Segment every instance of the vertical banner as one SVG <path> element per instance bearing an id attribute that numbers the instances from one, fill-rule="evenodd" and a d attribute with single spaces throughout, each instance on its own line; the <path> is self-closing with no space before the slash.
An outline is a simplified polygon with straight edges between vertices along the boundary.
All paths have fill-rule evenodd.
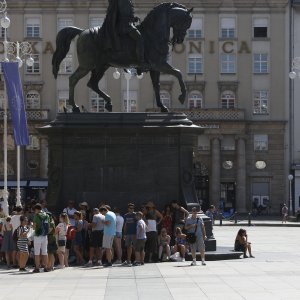
<path id="1" fill-rule="evenodd" d="M 5 81 L 8 101 L 9 107 L 11 114 L 14 131 L 14 138 L 16 146 L 23 146 L 29 144 L 29 138 L 27 124 L 27 120 L 26 116 L 24 99 L 22 85 L 19 72 L 18 63 L 16 62 L 3 62 L 1 63 Z"/>

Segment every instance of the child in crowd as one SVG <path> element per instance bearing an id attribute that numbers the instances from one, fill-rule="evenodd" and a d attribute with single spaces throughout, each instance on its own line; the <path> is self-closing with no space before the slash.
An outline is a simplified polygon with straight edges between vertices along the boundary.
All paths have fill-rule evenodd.
<path id="1" fill-rule="evenodd" d="M 165 252 L 167 257 L 166 259 L 169 260 L 170 256 L 170 242 L 171 238 L 170 237 L 167 233 L 167 232 L 166 228 L 162 228 L 160 235 L 158 236 L 159 254 L 159 260 L 162 261 L 162 256 L 163 252 Z"/>
<path id="2" fill-rule="evenodd" d="M 180 253 L 180 256 L 183 262 L 185 261 L 186 246 L 186 235 L 182 233 L 182 231 L 180 227 L 177 227 L 176 230 L 175 244 L 173 249 L 175 253 L 178 252 Z"/>
<path id="3" fill-rule="evenodd" d="M 28 220 L 25 216 L 20 216 L 20 220 L 21 224 L 16 230 L 17 230 L 17 238 L 18 238 L 17 242 L 17 246 L 19 253 L 19 271 L 23 272 L 26 271 L 26 266 L 28 259 L 29 254 L 28 251 L 28 237 L 27 237 L 29 230 L 28 224 Z"/>
<path id="4" fill-rule="evenodd" d="M 145 245 L 147 237 L 146 234 L 146 225 L 143 219 L 143 213 L 140 211 L 139 210 L 136 214 L 137 225 L 136 226 L 137 230 L 136 231 L 136 236 L 135 255 L 135 262 L 134 264 L 135 266 L 144 265 L 145 249 Z"/>

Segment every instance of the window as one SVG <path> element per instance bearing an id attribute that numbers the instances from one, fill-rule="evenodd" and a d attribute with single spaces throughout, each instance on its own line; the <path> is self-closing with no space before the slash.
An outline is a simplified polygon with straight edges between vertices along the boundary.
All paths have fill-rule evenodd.
<path id="1" fill-rule="evenodd" d="M 266 38 L 268 35 L 268 18 L 255 18 L 253 21 L 253 37 L 256 38 Z"/>
<path id="2" fill-rule="evenodd" d="M 65 109 L 69 110 L 69 91 L 58 91 L 58 111 L 59 113 L 63 113 L 64 112 L 64 108 L 67 108 Z"/>
<path id="3" fill-rule="evenodd" d="M 203 64 L 202 55 L 200 54 L 190 54 L 188 58 L 188 73 L 193 74 L 202 74 L 203 72 Z"/>
<path id="4" fill-rule="evenodd" d="M 202 38 L 202 27 L 203 21 L 202 23 L 202 18 L 193 18 L 193 20 L 190 29 L 188 31 L 188 38 L 193 39 L 198 39 Z"/>
<path id="5" fill-rule="evenodd" d="M 227 151 L 231 151 L 235 150 L 235 145 L 236 141 L 234 136 L 230 135 L 224 135 L 221 141 L 221 150 Z"/>
<path id="6" fill-rule="evenodd" d="M 236 55 L 234 54 L 226 54 L 222 53 L 221 56 L 221 73 L 227 73 L 231 74 L 236 73 Z"/>
<path id="7" fill-rule="evenodd" d="M 125 91 L 123 95 L 124 103 L 124 111 L 127 112 L 136 112 L 137 110 L 137 92 L 135 91 L 129 91 L 129 99 L 127 99 L 127 91 Z M 128 100 L 130 101 L 127 101 Z"/>
<path id="8" fill-rule="evenodd" d="M 104 108 L 105 102 L 104 104 L 104 99 L 97 94 L 97 93 L 92 91 L 90 97 L 90 112 L 95 113 L 104 112 Z"/>
<path id="9" fill-rule="evenodd" d="M 26 21 L 26 37 L 40 37 L 40 18 L 27 18 Z"/>
<path id="10" fill-rule="evenodd" d="M 161 91 L 160 93 L 160 97 L 162 104 L 168 108 L 171 108 L 171 100 L 170 93 L 167 91 Z"/>
<path id="11" fill-rule="evenodd" d="M 39 138 L 37 136 L 33 135 L 29 135 L 29 145 L 27 146 L 26 147 L 27 150 L 38 150 L 40 149 L 40 145 Z"/>
<path id="12" fill-rule="evenodd" d="M 65 59 L 63 59 L 62 63 L 60 65 L 59 74 L 69 74 L 73 72 L 73 63 L 72 54 L 68 54 Z"/>
<path id="13" fill-rule="evenodd" d="M 268 91 L 262 90 L 260 91 L 256 91 L 254 92 L 253 109 L 253 114 L 268 114 Z"/>
<path id="14" fill-rule="evenodd" d="M 103 23 L 103 18 L 97 17 L 91 17 L 89 21 L 90 24 L 89 24 L 91 28 L 96 27 L 101 27 Z"/>
<path id="15" fill-rule="evenodd" d="M 268 54 L 256 53 L 253 56 L 254 61 L 253 70 L 254 68 L 254 73 L 268 73 Z"/>
<path id="16" fill-rule="evenodd" d="M 40 109 L 40 94 L 36 91 L 29 91 L 26 95 L 26 109 Z"/>
<path id="17" fill-rule="evenodd" d="M 267 151 L 268 149 L 268 135 L 254 135 L 254 151 Z"/>
<path id="18" fill-rule="evenodd" d="M 33 66 L 30 66 L 26 65 L 26 73 L 36 74 L 40 73 L 40 55 L 38 54 L 34 54 L 30 56 L 34 59 L 34 62 Z"/>
<path id="19" fill-rule="evenodd" d="M 235 38 L 235 18 L 221 18 L 221 35 L 220 33 L 221 38 Z"/>
<path id="20" fill-rule="evenodd" d="M 199 108 L 203 108 L 202 107 L 203 98 L 201 93 L 197 91 L 192 91 L 194 92 L 189 93 L 188 100 L 188 105 L 189 109 Z"/>
<path id="21" fill-rule="evenodd" d="M 73 26 L 73 19 L 71 18 L 58 18 L 58 23 L 57 28 L 58 26 L 58 31 L 59 31 L 64 28 L 66 27 Z"/>
<path id="22" fill-rule="evenodd" d="M 230 91 L 224 91 L 221 95 L 221 107 L 224 109 L 230 109 L 235 108 L 235 96 L 234 92 Z"/>

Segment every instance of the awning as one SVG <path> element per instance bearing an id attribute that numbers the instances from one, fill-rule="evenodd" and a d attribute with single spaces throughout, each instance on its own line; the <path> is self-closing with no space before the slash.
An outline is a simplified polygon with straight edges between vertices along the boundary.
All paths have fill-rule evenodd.
<path id="1" fill-rule="evenodd" d="M 17 188 L 17 181 L 8 181 L 7 184 L 8 188 Z M 27 185 L 27 181 L 20 181 L 20 187 L 26 187 Z M 0 181 L 0 187 L 4 187 L 4 181 Z"/>
<path id="2" fill-rule="evenodd" d="M 48 187 L 48 182 L 47 180 L 41 181 L 33 181 L 31 180 L 29 184 L 29 187 L 41 188 L 45 188 Z"/>

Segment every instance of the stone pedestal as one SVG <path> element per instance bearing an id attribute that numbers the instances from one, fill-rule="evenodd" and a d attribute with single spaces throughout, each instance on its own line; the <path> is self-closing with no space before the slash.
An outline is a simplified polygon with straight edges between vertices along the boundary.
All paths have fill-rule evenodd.
<path id="1" fill-rule="evenodd" d="M 161 209 L 165 204 L 177 199 L 184 204 L 197 201 L 193 179 L 193 148 L 197 142 L 197 135 L 201 133 L 201 129 L 188 120 L 184 114 L 170 113 L 166 114 L 158 113 L 106 113 L 98 114 L 86 113 L 84 114 L 58 114 L 57 118 L 49 125 L 39 129 L 41 133 L 48 136 L 49 160 L 48 176 L 49 182 L 47 198 L 48 206 L 59 210 L 65 206 L 68 200 L 73 199 L 77 202 L 87 201 L 91 207 L 104 203 L 124 209 L 129 201 L 137 204 L 137 209 L 144 203 L 151 200 Z"/>

